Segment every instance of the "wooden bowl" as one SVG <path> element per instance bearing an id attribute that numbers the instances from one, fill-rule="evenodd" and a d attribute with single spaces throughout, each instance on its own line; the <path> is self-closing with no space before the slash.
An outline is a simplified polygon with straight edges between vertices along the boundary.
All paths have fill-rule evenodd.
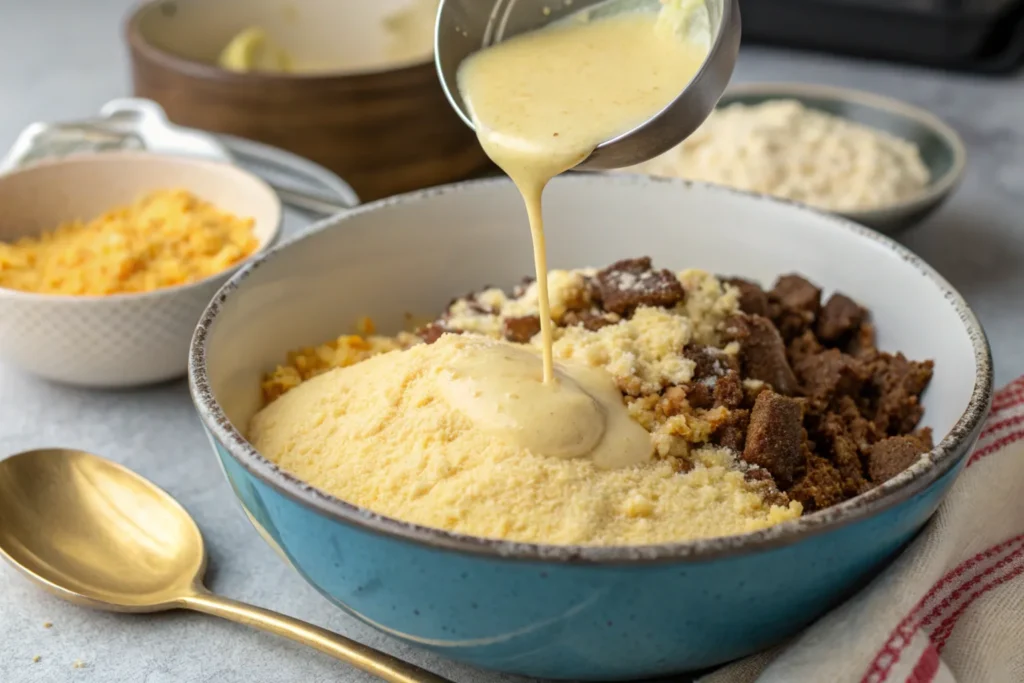
<path id="1" fill-rule="evenodd" d="M 487 169 L 489 164 L 472 131 L 457 117 L 441 90 L 427 39 L 424 54 L 398 63 L 388 57 L 388 41 L 393 39 L 384 27 L 384 18 L 414 0 L 380 0 L 354 3 L 331 0 L 155 0 L 139 6 L 126 21 L 126 36 L 131 56 L 134 94 L 160 103 L 175 124 L 250 138 L 286 149 L 324 165 L 342 176 L 366 200 L 463 179 Z M 251 26 L 263 27 L 305 70 L 300 73 L 236 73 L 216 66 L 219 51 L 240 31 Z"/>

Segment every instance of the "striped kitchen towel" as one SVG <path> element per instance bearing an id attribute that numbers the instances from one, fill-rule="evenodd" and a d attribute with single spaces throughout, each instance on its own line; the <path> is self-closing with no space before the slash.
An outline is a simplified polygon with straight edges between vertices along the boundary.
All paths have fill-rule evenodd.
<path id="1" fill-rule="evenodd" d="M 991 414 L 978 444 L 945 501 L 923 531 L 893 565 L 861 592 L 788 644 L 732 664 L 700 679 L 699 683 L 1024 683 L 1024 414 L 1024 376 L 996 394 Z"/>

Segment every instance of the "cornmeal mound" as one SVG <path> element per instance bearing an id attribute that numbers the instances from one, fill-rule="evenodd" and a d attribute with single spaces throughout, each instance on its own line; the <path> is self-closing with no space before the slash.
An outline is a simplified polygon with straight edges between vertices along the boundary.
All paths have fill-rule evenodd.
<path id="1" fill-rule="evenodd" d="M 253 233 L 254 221 L 227 213 L 187 192 L 178 189 L 152 192 L 133 205 L 113 209 L 91 221 L 66 223 L 38 237 L 22 239 L 12 244 L 0 243 L 0 287 L 43 294 L 76 295 L 107 295 L 144 292 L 196 282 L 226 270 L 251 255 L 260 245 Z"/>
<path id="2" fill-rule="evenodd" d="M 691 453 L 692 469 L 682 473 L 669 458 L 631 469 L 600 470 L 587 458 L 570 460 L 536 455 L 482 430 L 443 399 L 438 380 L 467 347 L 483 342 L 478 335 L 444 335 L 433 343 L 377 356 L 351 366 L 322 373 L 286 393 L 261 411 L 251 422 L 249 439 L 260 452 L 299 478 L 346 501 L 398 519 L 477 536 L 554 544 L 619 545 L 657 543 L 749 532 L 800 516 L 801 504 L 770 505 L 758 487 L 735 468 L 735 454 L 724 448 L 704 446 Z"/>

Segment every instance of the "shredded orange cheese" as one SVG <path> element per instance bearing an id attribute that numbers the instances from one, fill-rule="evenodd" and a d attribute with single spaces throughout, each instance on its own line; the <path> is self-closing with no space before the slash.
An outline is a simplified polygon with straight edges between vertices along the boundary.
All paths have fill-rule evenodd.
<path id="1" fill-rule="evenodd" d="M 78 295 L 106 295 L 143 292 L 196 282 L 230 268 L 255 252 L 259 243 L 253 232 L 254 220 L 228 213 L 184 190 L 160 190 L 147 195 L 133 205 L 115 208 L 88 222 L 76 221 L 64 224 L 37 237 L 27 237 L 10 244 L 0 243 L 0 288 L 47 294 Z"/>

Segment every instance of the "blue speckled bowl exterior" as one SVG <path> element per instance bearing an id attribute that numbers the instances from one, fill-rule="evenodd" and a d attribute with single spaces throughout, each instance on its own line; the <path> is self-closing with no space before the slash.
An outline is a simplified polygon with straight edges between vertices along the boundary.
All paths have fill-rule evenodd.
<path id="1" fill-rule="evenodd" d="M 367 292 L 388 326 L 409 310 L 435 310 L 454 291 L 466 291 L 493 276 L 498 284 L 512 284 L 529 258 L 528 241 L 517 232 L 521 202 L 506 181 L 481 181 L 434 189 L 377 202 L 325 223 L 242 271 L 212 301 L 194 336 L 188 376 L 195 403 L 231 486 L 257 530 L 311 584 L 332 602 L 378 629 L 451 658 L 494 670 L 555 679 L 626 680 L 696 671 L 747 655 L 790 637 L 868 582 L 922 528 L 954 481 L 978 435 L 991 400 L 992 370 L 986 336 L 959 294 L 908 250 L 868 229 L 805 208 L 703 185 L 623 176 L 583 175 L 555 179 L 545 200 L 553 229 L 548 249 L 553 263 L 619 259 L 634 240 L 666 259 L 681 253 L 715 272 L 741 272 L 764 280 L 790 267 L 869 299 L 882 334 L 904 325 L 885 341 L 920 357 L 942 357 L 925 403 L 929 416 L 945 415 L 936 448 L 905 472 L 853 500 L 749 535 L 636 547 L 551 546 L 474 538 L 387 518 L 314 489 L 274 466 L 246 441 L 242 430 L 258 401 L 258 377 L 290 348 L 328 338 L 360 312 Z M 675 215 L 718 225 L 715 232 L 676 229 Z M 609 231 L 629 219 L 629 237 Z M 579 255 L 580 239 L 590 239 L 587 253 Z"/>
<path id="2" fill-rule="evenodd" d="M 335 604 L 378 629 L 446 656 L 485 668 L 544 678 L 598 680 L 622 680 L 653 677 L 713 666 L 763 649 L 793 635 L 863 585 L 913 537 L 937 507 L 964 462 L 917 495 L 879 515 L 766 552 L 682 563 L 658 562 L 637 566 L 537 562 L 503 559 L 433 548 L 414 542 L 392 538 L 324 516 L 261 481 L 242 466 L 218 442 L 216 450 L 231 486 L 253 521 L 304 578 Z"/>

